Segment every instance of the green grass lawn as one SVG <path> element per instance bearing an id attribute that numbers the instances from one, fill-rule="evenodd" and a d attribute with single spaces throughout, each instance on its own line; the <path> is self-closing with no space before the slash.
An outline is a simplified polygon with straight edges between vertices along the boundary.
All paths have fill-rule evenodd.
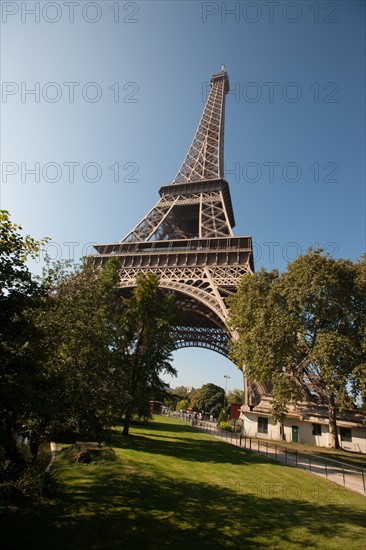
<path id="1" fill-rule="evenodd" d="M 195 430 L 183 422 L 159 417 L 153 423 L 134 427 L 129 437 L 123 437 L 117 429 L 111 435 L 111 442 L 117 454 L 117 460 L 92 464 L 69 464 L 63 450 L 59 453 L 54 469 L 62 491 L 56 500 L 2 507 L 1 530 L 1 547 L 5 549 L 123 549 L 199 549 L 203 548 L 268 549 L 364 549 L 366 540 L 365 503 L 364 497 L 311 474 L 270 461 L 255 453 L 250 453 Z"/>

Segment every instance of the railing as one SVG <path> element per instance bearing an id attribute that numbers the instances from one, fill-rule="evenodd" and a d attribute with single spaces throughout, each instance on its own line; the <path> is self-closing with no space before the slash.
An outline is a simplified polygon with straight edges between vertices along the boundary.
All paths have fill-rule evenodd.
<path id="1" fill-rule="evenodd" d="M 267 440 L 256 439 L 237 433 L 221 429 L 216 424 L 200 420 L 192 419 L 192 426 L 212 435 L 220 438 L 241 448 L 263 454 L 273 460 L 282 462 L 287 465 L 307 470 L 315 474 L 323 476 L 328 479 L 358 492 L 366 494 L 366 470 L 341 461 L 316 456 L 316 455 L 304 452 L 299 452 L 295 449 L 286 447 Z"/>

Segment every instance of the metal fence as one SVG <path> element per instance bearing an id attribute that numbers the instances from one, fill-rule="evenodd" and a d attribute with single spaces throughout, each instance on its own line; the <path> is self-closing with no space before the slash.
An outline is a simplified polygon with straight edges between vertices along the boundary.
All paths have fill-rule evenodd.
<path id="1" fill-rule="evenodd" d="M 287 465 L 307 470 L 362 494 L 366 494 L 366 470 L 337 460 L 320 457 L 306 452 L 299 452 L 295 449 L 264 440 L 248 437 L 244 435 L 221 429 L 214 423 L 193 419 L 192 426 L 200 430 L 224 440 L 241 448 L 263 454 L 273 460 L 282 462 Z"/>

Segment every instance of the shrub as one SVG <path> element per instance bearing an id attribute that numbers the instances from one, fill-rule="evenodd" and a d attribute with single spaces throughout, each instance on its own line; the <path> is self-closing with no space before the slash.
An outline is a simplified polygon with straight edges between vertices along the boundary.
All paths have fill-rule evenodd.
<path id="1" fill-rule="evenodd" d="M 219 423 L 219 427 L 224 430 L 234 432 L 240 432 L 240 425 L 234 421 L 234 423 L 232 423 L 228 421 L 222 421 Z"/>
<path id="2" fill-rule="evenodd" d="M 43 497 L 49 498 L 55 496 L 57 493 L 57 483 L 55 478 L 51 472 L 45 472 L 41 474 L 34 467 L 29 467 L 16 479 L 9 479 L 0 483 L 0 499 L 7 501 L 15 501 L 26 498 L 31 498 L 33 499 Z"/>
<path id="3" fill-rule="evenodd" d="M 99 444 L 95 442 L 78 442 L 65 450 L 65 454 L 70 462 L 75 462 L 87 464 L 104 461 L 115 461 L 117 458 L 116 454 L 114 450 L 108 447 L 103 447 Z"/>
<path id="4" fill-rule="evenodd" d="M 222 421 L 219 423 L 219 427 L 224 430 L 227 431 L 231 431 L 231 427 L 229 423 L 226 421 Z"/>

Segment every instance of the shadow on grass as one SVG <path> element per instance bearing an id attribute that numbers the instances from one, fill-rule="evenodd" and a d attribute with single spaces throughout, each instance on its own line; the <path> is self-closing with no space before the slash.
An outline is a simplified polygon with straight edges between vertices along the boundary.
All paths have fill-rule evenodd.
<path id="1" fill-rule="evenodd" d="M 192 429 L 192 427 L 178 424 L 174 425 L 154 423 L 153 428 L 154 433 L 150 437 L 148 431 L 124 437 L 117 432 L 109 433 L 109 443 L 115 447 L 121 449 L 125 448 L 132 449 L 141 453 L 152 453 L 166 457 L 171 457 L 185 460 L 185 461 L 229 464 L 246 464 L 249 460 L 251 464 L 255 463 L 262 464 L 267 464 L 268 460 L 264 457 L 256 453 L 250 453 L 238 447 L 232 446 L 228 447 L 227 443 L 215 438 L 208 437 L 200 431 Z M 176 433 L 188 433 L 188 435 L 197 434 L 199 438 L 189 437 L 179 437 Z M 159 430 L 173 434 L 169 440 L 169 435 L 157 434 L 155 432 Z M 280 463 L 273 461 L 273 464 L 282 467 Z M 166 427 L 170 429 L 163 429 Z"/>
<path id="2" fill-rule="evenodd" d="M 156 472 L 147 459 L 140 461 L 142 453 L 154 453 L 171 464 L 176 463 L 168 457 L 184 459 L 189 466 L 192 461 L 219 464 L 268 464 L 265 458 L 244 451 L 219 441 L 199 437 L 189 426 L 153 423 L 150 439 L 143 428 L 141 434 L 124 438 L 119 431 L 111 435 L 115 447 L 137 452 L 139 463 L 134 463 L 132 459 L 95 466 L 69 464 L 60 457 L 56 462 L 56 472 L 64 482 L 65 493 L 54 503 L 27 504 L 13 512 L 9 510 L 2 515 L 1 544 L 3 549 L 41 549 L 45 548 L 78 550 L 139 549 L 155 550 L 159 548 L 190 549 L 212 548 L 255 549 L 345 548 L 349 549 L 364 548 L 364 510 L 355 506 L 345 506 L 337 492 L 339 488 L 329 484 L 313 484 L 323 490 L 310 498 L 304 484 L 296 484 L 283 477 L 276 487 L 257 477 L 255 482 L 247 479 L 243 468 L 243 483 L 234 485 L 226 471 L 231 470 L 218 466 L 225 474 L 211 483 L 185 476 L 178 479 L 163 468 Z M 173 438 L 188 432 L 196 436 L 171 442 L 163 432 L 174 433 Z"/>
<path id="3" fill-rule="evenodd" d="M 366 469 L 366 456 L 360 456 L 355 453 L 345 451 L 341 454 L 327 450 L 325 451 L 321 448 L 313 449 L 312 447 L 311 453 L 314 457 L 318 457 L 324 459 L 330 459 L 339 462 L 344 462 L 352 466 L 357 466 L 355 467 Z M 182 424 L 176 423 L 168 424 L 158 421 L 154 423 L 154 431 L 171 432 L 176 437 L 178 433 L 185 434 L 194 432 L 197 433 L 203 433 L 202 431 L 193 429 L 190 423 Z M 305 447 L 299 450 L 300 453 L 309 454 L 309 450 Z M 288 444 L 283 444 L 293 451 L 297 450 L 296 446 L 288 446 Z M 159 437 L 155 433 L 154 437 Z M 167 437 L 162 435 L 160 437 Z"/>
<path id="4" fill-rule="evenodd" d="M 339 537 L 340 548 L 346 547 L 347 525 L 352 525 L 356 532 L 364 526 L 364 513 L 346 510 L 342 505 L 325 502 L 309 503 L 298 498 L 264 498 L 259 490 L 252 495 L 243 487 L 235 490 L 224 486 L 215 486 L 197 482 L 173 481 L 167 478 L 156 479 L 142 475 L 116 475 L 110 467 L 93 472 L 91 481 L 76 481 L 71 491 L 56 505 L 50 507 L 40 506 L 38 510 L 24 508 L 17 518 L 8 516 L 6 531 L 2 530 L 2 548 L 45 548 L 52 544 L 52 548 L 92 549 L 169 548 L 179 549 L 184 548 L 317 548 L 317 541 L 322 542 L 321 548 L 327 548 L 326 541 Z"/>
<path id="5" fill-rule="evenodd" d="M 154 432 L 159 431 L 167 432 L 171 432 L 174 436 L 178 433 L 192 433 L 192 427 L 190 423 L 181 421 L 180 420 L 172 419 L 171 420 L 167 418 L 167 422 L 160 422 L 154 419 L 153 426 Z M 145 425 L 146 428 L 149 429 L 149 425 Z"/>
<path id="6" fill-rule="evenodd" d="M 249 458 L 248 453 L 241 449 L 233 446 L 228 454 L 227 444 L 219 440 L 215 441 L 208 439 L 204 441 L 200 440 L 186 440 L 188 439 L 174 441 L 154 439 L 153 446 L 150 438 L 142 435 L 133 435 L 128 442 L 128 448 L 143 453 L 154 453 L 154 455 L 161 455 L 163 460 L 164 457 L 171 457 L 187 461 L 196 462 L 220 463 L 227 464 L 244 465 L 249 460 L 251 464 L 256 463 L 267 463 L 268 461 L 260 455 L 252 453 Z M 117 441 L 112 443 L 115 448 L 123 448 L 127 445 L 123 442 L 119 444 Z"/>

